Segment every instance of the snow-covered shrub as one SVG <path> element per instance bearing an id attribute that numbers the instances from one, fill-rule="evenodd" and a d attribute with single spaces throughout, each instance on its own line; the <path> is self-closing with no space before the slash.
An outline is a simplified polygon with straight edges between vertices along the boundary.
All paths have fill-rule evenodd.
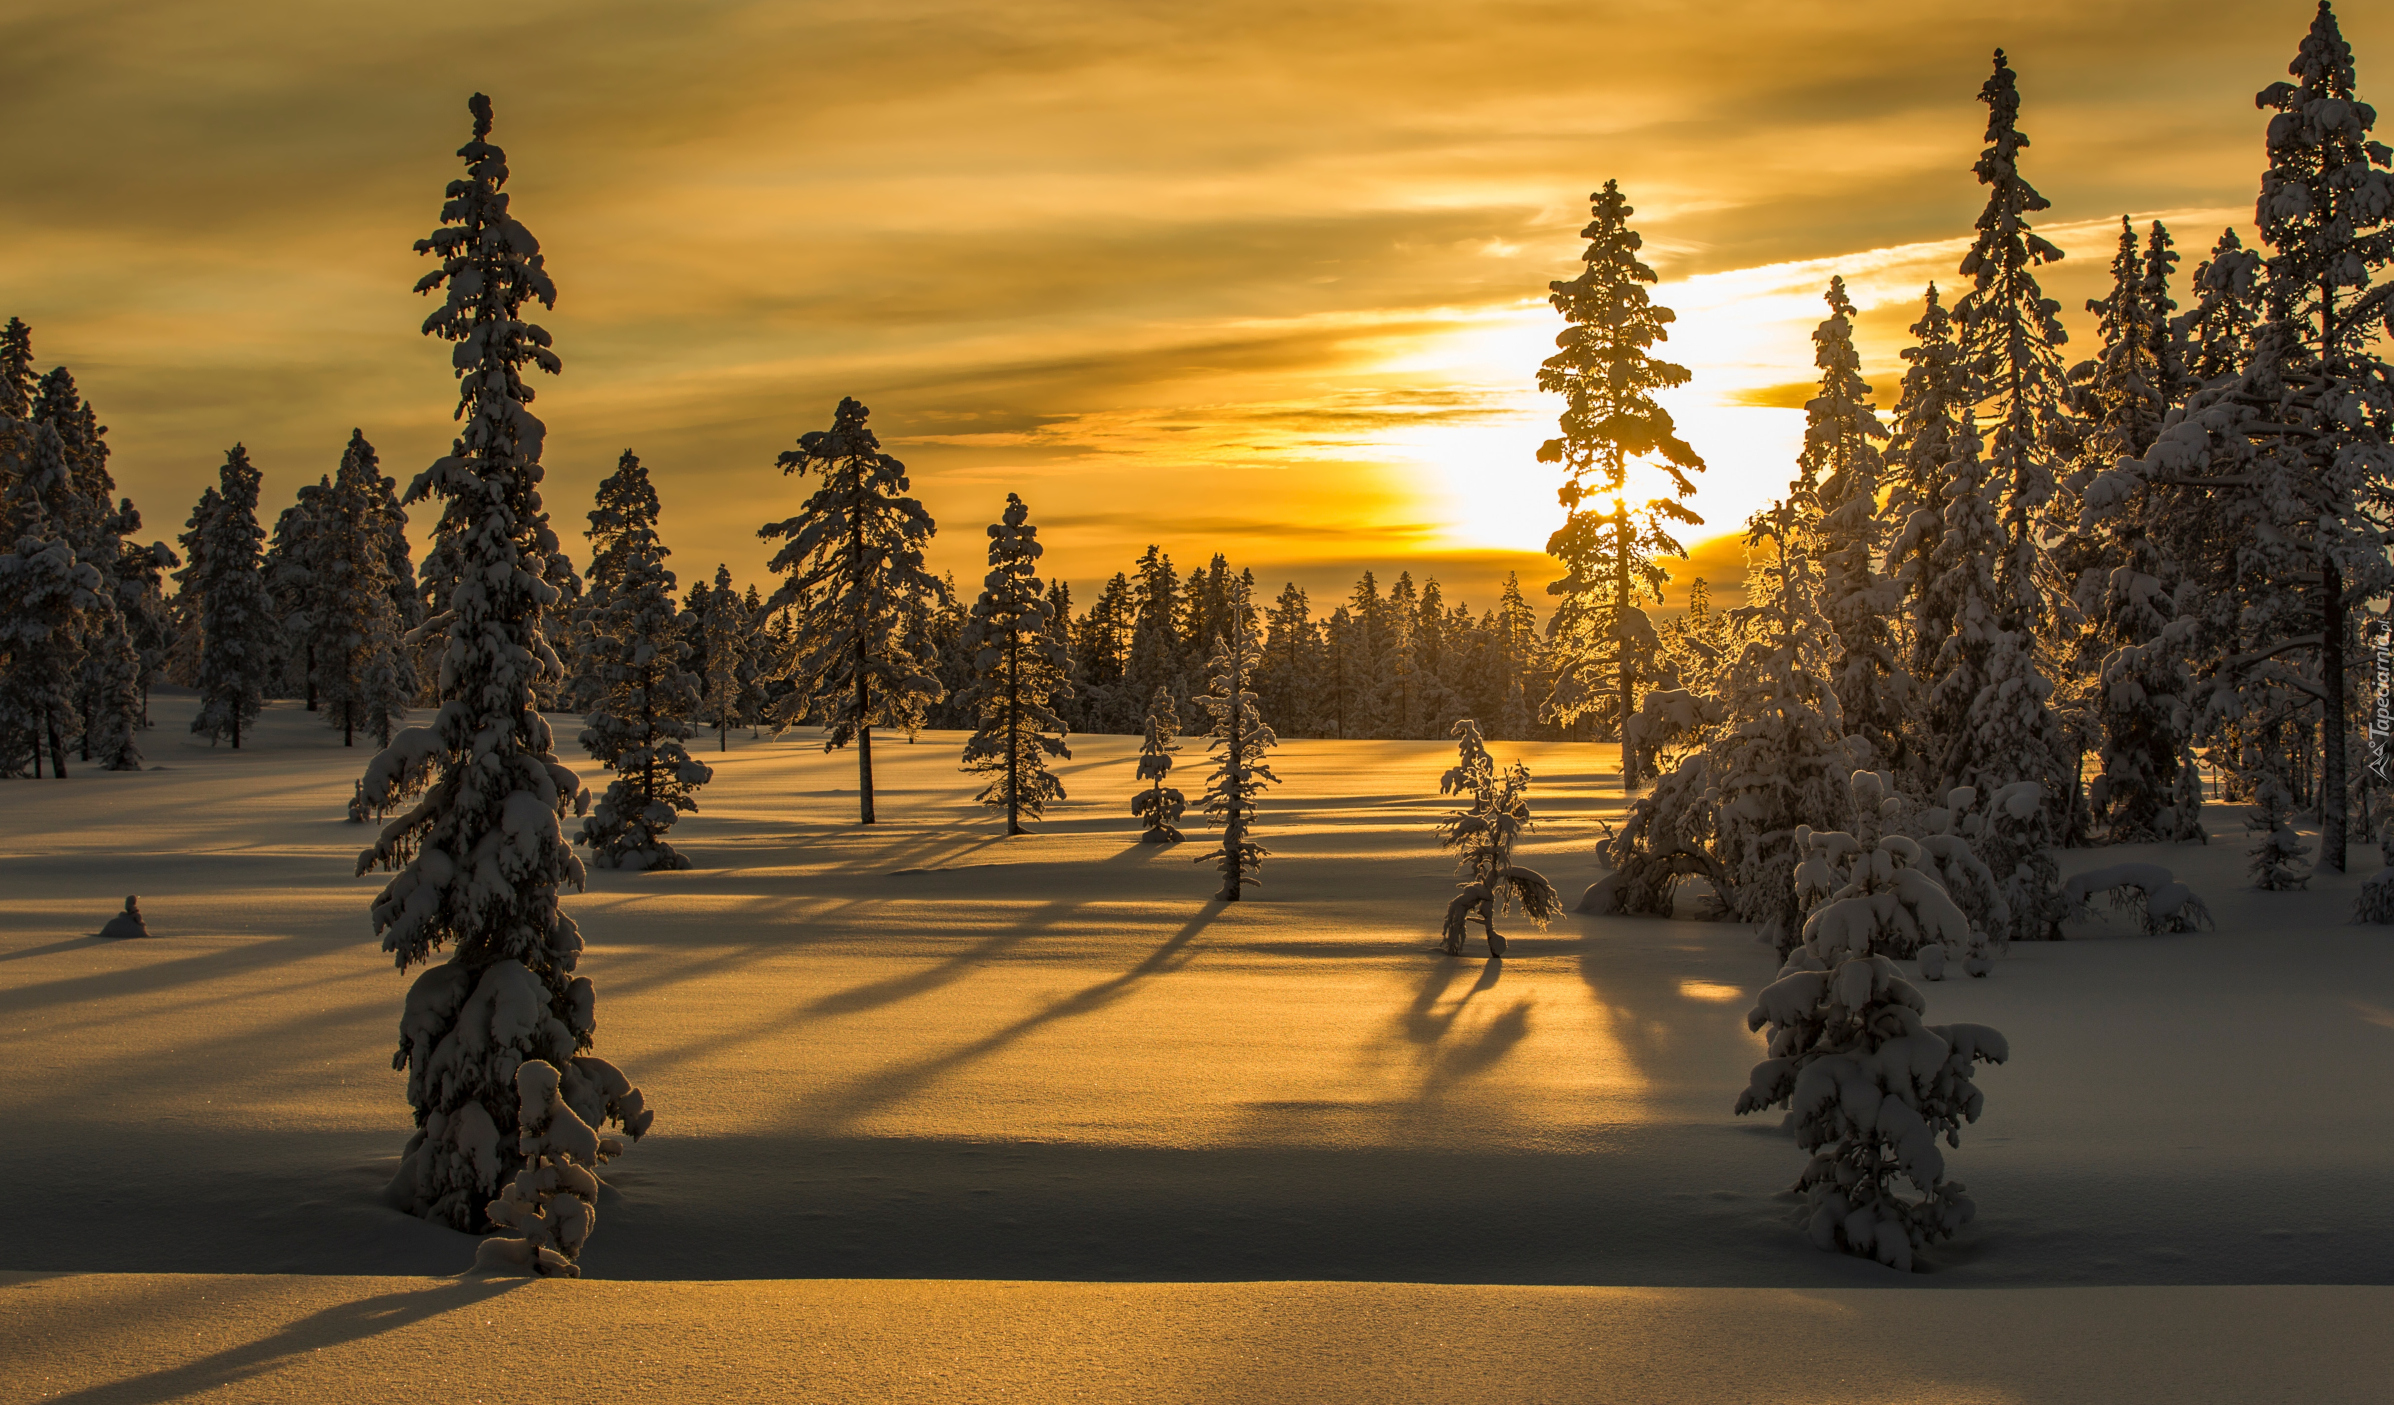
<path id="1" fill-rule="evenodd" d="M 1526 766 L 1518 761 L 1500 772 L 1486 749 L 1476 721 L 1467 717 L 1454 723 L 1453 733 L 1458 739 L 1458 762 L 1441 777 L 1440 794 L 1465 798 L 1466 805 L 1438 822 L 1441 847 L 1459 852 L 1460 891 L 1447 907 L 1442 930 L 1444 947 L 1448 954 L 1461 955 L 1466 938 L 1467 922 L 1476 918 L 1483 928 L 1491 956 L 1503 956 L 1506 942 L 1493 923 L 1516 902 L 1533 923 L 1540 926 L 1561 910 L 1556 887 L 1539 872 L 1512 864 L 1511 852 L 1521 832 L 1531 824 L 1526 794 L 1531 780 Z"/>
<path id="2" fill-rule="evenodd" d="M 595 1169 L 622 1152 L 621 1142 L 599 1134 L 593 1124 L 614 1117 L 636 1140 L 651 1116 L 640 1107 L 640 1096 L 609 1063 L 584 1056 L 561 1067 L 538 1058 L 519 1065 L 512 1080 L 518 1096 L 518 1149 L 523 1165 L 486 1209 L 491 1225 L 518 1233 L 487 1238 L 477 1248 L 475 1269 L 578 1278 L 578 1257 L 595 1223 L 600 1180 Z"/>
<path id="3" fill-rule="evenodd" d="M 2355 905 L 2354 920 L 2380 924 L 2394 923 L 2394 822 L 2389 822 L 2380 832 L 2381 870 L 2364 883 Z"/>
<path id="4" fill-rule="evenodd" d="M 1875 953 L 1898 959 L 1919 958 L 1924 977 L 1940 980 L 1947 959 L 1958 959 L 1971 976 L 1985 976 L 1991 967 L 1988 932 L 1954 899 L 1942 880 L 1945 862 L 1976 879 L 1985 873 L 1956 836 L 1940 836 L 1944 863 L 1920 839 L 1888 830 L 1908 819 L 1908 804 L 1901 796 L 1888 793 L 1890 776 L 1857 770 L 1848 782 L 1860 834 L 1798 827 L 1796 838 L 1799 861 L 1792 877 L 1797 901 L 1804 911 L 1801 939 L 1806 943 L 1823 941 L 1840 948 L 1862 941 Z"/>
<path id="5" fill-rule="evenodd" d="M 149 936 L 144 918 L 138 908 L 138 896 L 127 896 L 123 910 L 110 918 L 100 931 L 100 937 L 114 939 L 143 938 Z"/>
<path id="6" fill-rule="evenodd" d="M 1972 840 L 1984 834 L 1988 818 L 1974 786 L 1949 789 L 1941 805 L 1919 809 L 1906 818 L 1903 831 L 1921 846 L 1923 867 L 1933 872 L 1950 897 L 1960 906 L 1976 931 L 1985 935 L 1989 950 L 2000 951 L 2006 944 L 2003 934 L 2010 928 L 2009 908 L 1990 868 L 1977 856 Z"/>
<path id="7" fill-rule="evenodd" d="M 1170 691 L 1160 686 L 1155 690 L 1147 713 L 1137 769 L 1138 780 L 1149 782 L 1148 788 L 1134 793 L 1131 800 L 1131 813 L 1142 820 L 1141 842 L 1161 844 L 1179 843 L 1184 837 L 1175 825 L 1186 808 L 1182 792 L 1166 785 L 1178 747 L 1173 743 L 1180 726 Z"/>
<path id="8" fill-rule="evenodd" d="M 2293 798 L 2284 781 L 2273 771 L 2265 772 L 2255 790 L 2254 803 L 2245 821 L 2247 830 L 2256 835 L 2248 870 L 2256 888 L 2280 892 L 2306 885 L 2311 872 L 2305 861 L 2310 851 L 2292 825 Z"/>
<path id="9" fill-rule="evenodd" d="M 1804 1195 L 1803 1226 L 1812 1243 L 1910 1271 L 1930 1244 L 1953 1236 L 1976 1212 L 1962 1182 L 1948 1179 L 1938 1136 L 1958 1147 L 1958 1127 L 1981 1114 L 1984 1096 L 1973 1080 L 1975 1062 L 2005 1062 L 2009 1047 L 1997 1031 L 1973 1024 L 1926 1025 L 1924 1000 L 1881 949 L 1951 930 L 1961 914 L 1920 871 L 1901 861 L 1907 841 L 1890 835 L 1871 851 L 1851 850 L 1871 889 L 1836 899 L 1817 909 L 1776 981 L 1762 991 L 1748 1018 L 1749 1029 L 1768 1029 L 1768 1057 L 1756 1066 L 1734 1109 L 1740 1115 L 1786 1105 L 1791 1110 L 1797 1144 L 1813 1155 L 1793 1188 Z M 1816 854 L 1849 850 L 1833 841 L 1813 845 Z"/>
<path id="10" fill-rule="evenodd" d="M 2145 934 L 2209 930 L 2216 924 L 2204 903 L 2184 884 L 2177 881 L 2166 866 L 2148 863 L 2124 862 L 2091 870 L 2072 877 L 2065 885 L 2065 899 L 2074 909 L 2090 910 L 2095 894 L 2108 893 L 2113 907 L 2131 912 Z"/>

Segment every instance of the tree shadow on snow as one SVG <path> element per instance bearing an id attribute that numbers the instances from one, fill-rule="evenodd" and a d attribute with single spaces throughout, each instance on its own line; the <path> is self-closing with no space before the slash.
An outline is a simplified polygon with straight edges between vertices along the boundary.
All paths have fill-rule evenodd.
<path id="1" fill-rule="evenodd" d="M 808 1104 L 805 1125 L 813 1131 L 831 1131 L 912 1095 L 950 1073 L 997 1052 L 1048 1025 L 1095 1012 L 1120 1000 L 1148 979 L 1181 969 L 1197 954 L 1188 947 L 1195 936 L 1218 917 L 1226 904 L 1215 899 L 1132 969 L 1049 1003 L 1046 1007 L 956 1049 L 875 1075 Z"/>
<path id="2" fill-rule="evenodd" d="M 1467 1033 L 1457 1033 L 1477 997 L 1496 988 L 1503 973 L 1503 958 L 1490 957 L 1485 961 L 1472 985 L 1450 1004 L 1440 1005 L 1466 968 L 1459 962 L 1441 962 L 1425 977 L 1412 1002 L 1396 1019 L 1397 1030 L 1425 1062 L 1423 1081 L 1415 1096 L 1425 1102 L 1442 1094 L 1449 1086 L 1492 1068 L 1527 1036 L 1533 998 L 1525 997 Z"/>
<path id="3" fill-rule="evenodd" d="M 712 1028 L 699 1037 L 642 1054 L 642 1068 L 668 1066 L 691 1057 L 714 1053 L 781 1032 L 807 1021 L 869 1011 L 931 993 L 968 975 L 973 969 L 1050 930 L 1084 905 L 1080 900 L 1058 900 L 1022 922 L 1002 929 L 923 968 L 820 995 L 793 1009 L 776 1012 L 735 1029 Z M 751 947 L 711 965 L 727 968 L 745 965 L 769 954 L 789 954 L 789 947 L 776 947 L 767 952 Z M 687 978 L 677 962 L 671 975 L 662 980 L 621 982 L 625 991 Z"/>
<path id="4" fill-rule="evenodd" d="M 160 1405 L 237 1385 L 269 1373 L 293 1357 L 394 1331 L 460 1308 L 476 1306 L 509 1293 L 530 1279 L 467 1279 L 336 1304 L 292 1323 L 267 1338 L 223 1350 L 184 1365 L 152 1371 L 129 1379 L 102 1383 L 52 1398 L 59 1405 Z"/>
<path id="5" fill-rule="evenodd" d="M 79 949 L 88 946 L 105 944 L 117 939 L 103 937 L 92 933 L 39 946 L 0 954 L 0 962 L 27 959 Z"/>

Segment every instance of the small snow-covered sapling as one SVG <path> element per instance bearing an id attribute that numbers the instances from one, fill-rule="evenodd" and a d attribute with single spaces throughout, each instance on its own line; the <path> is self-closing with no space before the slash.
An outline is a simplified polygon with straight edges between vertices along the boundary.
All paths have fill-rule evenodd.
<path id="1" fill-rule="evenodd" d="M 1768 1057 L 1755 1067 L 1734 1111 L 1739 1115 L 1785 1105 L 1792 1111 L 1797 1143 L 1813 1156 L 1793 1188 L 1804 1195 L 1803 1228 L 1816 1247 L 1869 1257 L 1898 1270 L 1918 1268 L 1924 1248 L 1957 1232 L 1976 1212 L 1961 1182 L 1947 1179 L 1937 1138 L 1957 1147 L 1959 1124 L 1978 1120 L 1984 1096 L 1972 1080 L 1976 1062 L 2005 1062 L 2009 1046 L 1997 1031 L 1973 1024 L 1926 1025 L 1924 998 L 1899 973 L 1888 952 L 1966 924 L 1958 907 L 1909 862 L 1879 864 L 1878 856 L 1903 857 L 1912 840 L 1885 835 L 1870 852 L 1820 835 L 1806 835 L 1808 855 L 1797 881 L 1817 884 L 1821 875 L 1804 873 L 1827 855 L 1852 850 L 1859 875 L 1807 919 L 1803 939 L 1748 1015 L 1749 1028 L 1768 1030 Z"/>
<path id="2" fill-rule="evenodd" d="M 1181 842 L 1184 837 L 1175 825 L 1186 809 L 1182 792 L 1166 785 L 1178 747 L 1174 743 L 1180 722 L 1170 692 L 1160 685 L 1154 692 L 1148 712 L 1137 767 L 1137 778 L 1150 784 L 1131 797 L 1131 813 L 1142 821 L 1141 843 L 1168 844 Z"/>
<path id="3" fill-rule="evenodd" d="M 1562 908 L 1553 883 L 1535 870 L 1513 865 L 1510 855 L 1521 832 L 1531 825 L 1526 794 L 1531 780 L 1525 765 L 1518 762 L 1500 772 L 1485 747 L 1476 721 L 1467 717 L 1456 722 L 1451 732 L 1458 738 L 1458 761 L 1441 777 L 1440 794 L 1463 797 L 1467 804 L 1438 822 L 1442 848 L 1459 851 L 1460 892 L 1448 903 L 1442 930 L 1444 951 L 1453 956 L 1462 954 L 1469 920 L 1477 920 L 1484 930 L 1491 956 L 1503 956 L 1506 942 L 1493 923 L 1516 902 L 1533 923 L 1541 926 Z"/>
<path id="4" fill-rule="evenodd" d="M 149 935 L 142 915 L 138 909 L 136 896 L 127 896 L 123 911 L 112 916 L 102 928 L 100 934 L 103 938 L 143 938 Z"/>
<path id="5" fill-rule="evenodd" d="M 2281 892 L 2306 885 L 2311 872 L 2306 860 L 2310 851 L 2292 825 L 2293 798 L 2284 781 L 2273 773 L 2264 775 L 2255 789 L 2253 806 L 2246 819 L 2246 828 L 2258 837 L 2251 850 L 2249 870 L 2256 888 Z"/>
<path id="6" fill-rule="evenodd" d="M 563 1093 L 563 1074 L 555 1065 L 536 1059 L 520 1064 L 513 1079 L 519 1098 L 518 1144 L 524 1165 L 486 1209 L 492 1225 L 517 1235 L 486 1238 L 477 1249 L 475 1269 L 578 1278 L 578 1257 L 595 1223 L 599 1182 L 595 1168 L 622 1152 L 620 1142 L 602 1135 L 575 1113 Z"/>

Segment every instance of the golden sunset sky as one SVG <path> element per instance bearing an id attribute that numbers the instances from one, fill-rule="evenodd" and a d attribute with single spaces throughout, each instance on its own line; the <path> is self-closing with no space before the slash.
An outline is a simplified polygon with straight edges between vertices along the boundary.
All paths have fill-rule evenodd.
<path id="1" fill-rule="evenodd" d="M 517 214 L 541 238 L 562 296 L 547 324 L 567 369 L 539 382 L 553 518 L 577 549 L 591 488 L 628 445 L 654 467 L 677 571 L 763 580 L 757 529 L 799 501 L 773 457 L 855 394 L 944 528 L 932 563 L 977 588 L 986 524 L 1017 490 L 1080 599 L 1152 540 L 1185 569 L 1221 549 L 1264 581 L 1341 592 L 1361 567 L 1430 573 L 1478 607 L 1516 567 L 1543 613 L 1554 477 L 1532 457 L 1558 409 L 1531 384 L 1559 326 L 1545 284 L 1576 272 L 1589 191 L 1618 177 L 1680 323 L 1665 352 L 1696 374 L 1670 404 L 1710 466 L 1697 509 L 1727 533 L 1788 479 L 1825 280 L 1842 271 L 1863 308 L 1859 341 L 1885 406 L 1923 283 L 1947 288 L 1980 207 L 1981 85 L 1998 44 L 2020 70 L 2030 179 L 2054 202 L 2044 227 L 2072 256 L 2047 279 L 2083 356 L 2120 214 L 2168 220 L 2191 271 L 2228 221 L 2248 226 L 2262 151 L 2253 92 L 2282 75 L 2313 13 L 2308 0 L 1978 4 L 1728 4 L 882 3 L 144 4 L 15 5 L 0 34 L 11 177 L 0 213 L 0 312 L 32 323 L 41 364 L 68 363 L 111 427 L 115 473 L 157 536 L 172 537 L 235 439 L 264 468 L 269 515 L 335 462 L 353 424 L 403 483 L 447 445 L 456 390 L 412 288 L 477 88 L 493 95 Z M 2394 103 L 2394 6 L 2345 7 L 2365 98 Z"/>

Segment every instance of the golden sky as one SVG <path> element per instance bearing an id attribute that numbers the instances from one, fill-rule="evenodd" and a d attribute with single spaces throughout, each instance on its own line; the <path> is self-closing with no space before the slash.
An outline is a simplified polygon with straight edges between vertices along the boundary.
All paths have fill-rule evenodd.
<path id="1" fill-rule="evenodd" d="M 757 527 L 799 500 L 773 457 L 855 394 L 945 529 L 932 562 L 977 587 L 985 525 L 1017 490 L 1080 596 L 1155 541 L 1186 568 L 1218 548 L 1265 581 L 1339 592 L 1361 566 L 1429 572 L 1478 607 L 1509 568 L 1542 600 L 1554 481 L 1532 458 L 1558 407 L 1531 387 L 1558 324 L 1544 286 L 1575 271 L 1588 192 L 1618 177 L 1680 323 L 1665 352 L 1696 372 L 1672 406 L 1711 468 L 1696 506 L 1726 532 L 1787 481 L 1825 280 L 1842 271 L 1863 308 L 1859 341 L 1884 405 L 1922 283 L 1953 275 L 1983 197 L 1973 177 L 1990 49 L 2003 44 L 2021 74 L 2029 176 L 2054 203 L 2046 228 L 2072 255 L 2047 281 L 2084 353 L 2119 214 L 2168 219 L 2191 268 L 2227 221 L 2249 222 L 2263 127 L 2251 94 L 2281 75 L 2312 15 L 2309 0 L 1976 4 L 1774 3 L 851 3 L 171 4 L 83 0 L 0 19 L 0 84 L 13 176 L 0 212 L 0 312 L 32 323 L 41 364 L 69 363 L 111 427 L 115 472 L 157 536 L 172 536 L 234 439 L 264 468 L 269 509 L 334 464 L 354 424 L 403 482 L 447 445 L 455 387 L 412 289 L 476 88 L 493 95 L 517 213 L 542 240 L 562 296 L 545 317 L 567 369 L 539 382 L 553 516 L 577 547 L 591 487 L 628 445 L 654 468 L 679 573 L 762 577 Z M 2341 16 L 2368 98 L 2394 103 L 2394 8 L 2350 4 Z"/>

